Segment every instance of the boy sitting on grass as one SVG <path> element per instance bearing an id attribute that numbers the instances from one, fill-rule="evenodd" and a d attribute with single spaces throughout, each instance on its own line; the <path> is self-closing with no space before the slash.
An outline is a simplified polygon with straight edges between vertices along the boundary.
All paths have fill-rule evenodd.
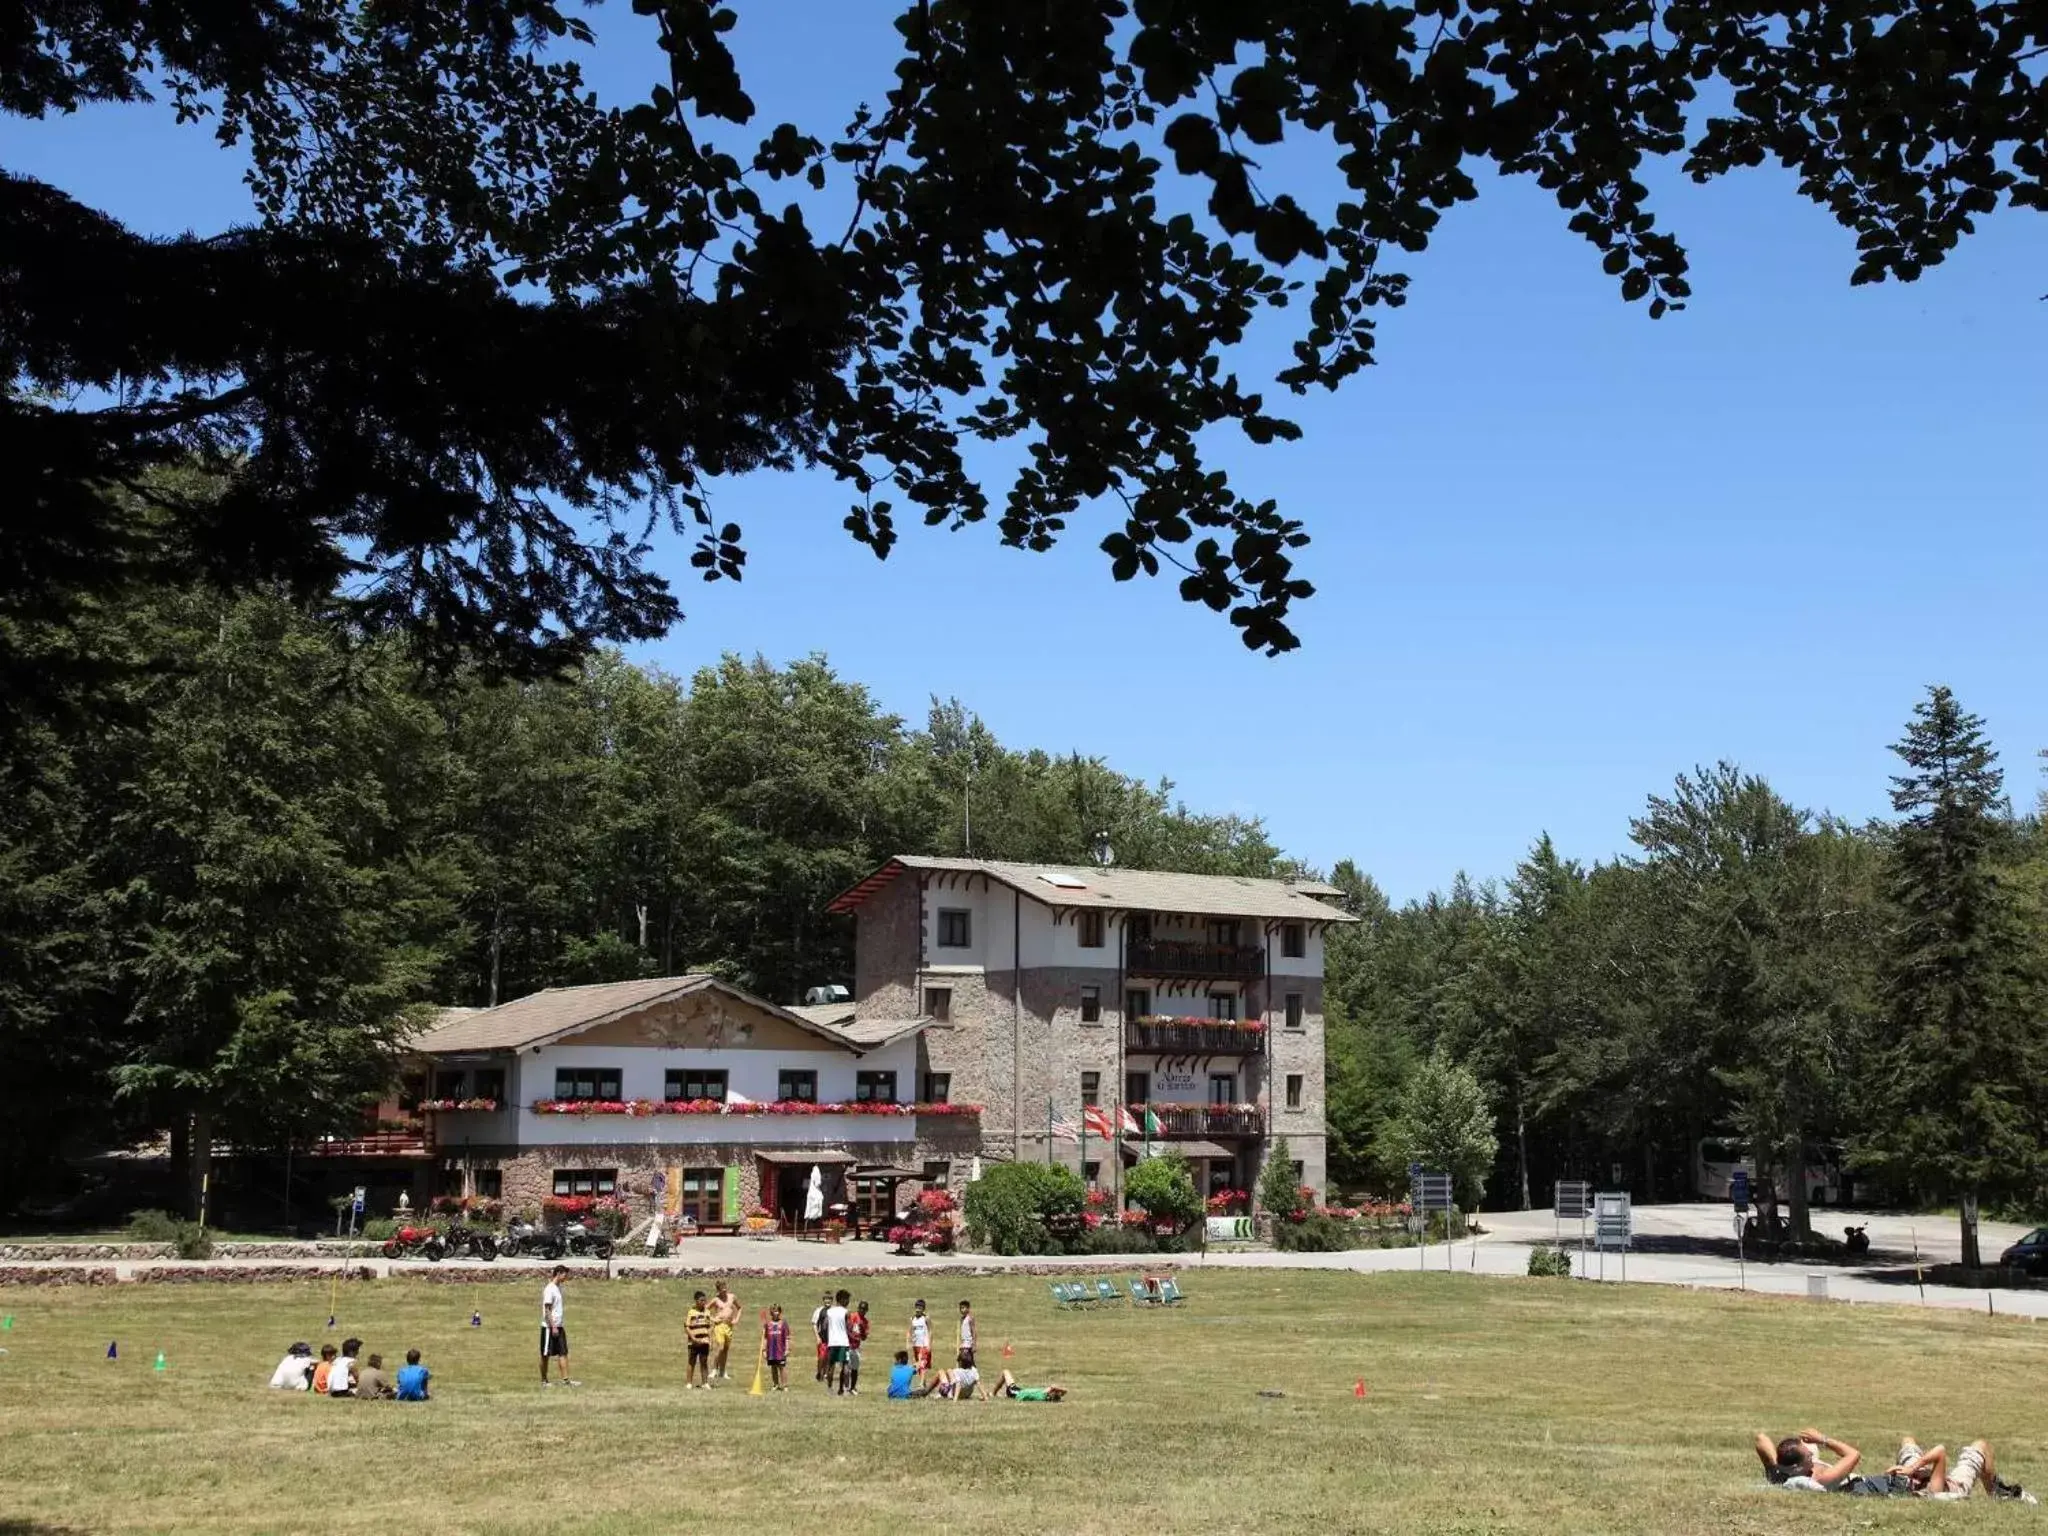
<path id="1" fill-rule="evenodd" d="M 430 1400 L 429 1384 L 431 1380 L 431 1371 L 421 1363 L 421 1353 L 416 1347 L 407 1351 L 406 1362 L 396 1373 L 396 1398 L 400 1401 L 424 1402 Z"/>

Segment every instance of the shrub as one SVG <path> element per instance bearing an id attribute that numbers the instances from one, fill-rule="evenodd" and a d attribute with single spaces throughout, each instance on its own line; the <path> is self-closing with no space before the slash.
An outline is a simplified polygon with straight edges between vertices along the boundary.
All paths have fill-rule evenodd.
<path id="1" fill-rule="evenodd" d="M 180 1218 L 164 1210 L 138 1210 L 130 1213 L 126 1234 L 137 1241 L 155 1243 L 174 1243 L 178 1240 L 180 1229 L 184 1224 Z"/>
<path id="2" fill-rule="evenodd" d="M 1321 1212 L 1305 1212 L 1299 1220 L 1279 1219 L 1274 1224 L 1274 1246 L 1283 1251 L 1314 1252 L 1335 1252 L 1347 1250 L 1354 1246 L 1353 1231 L 1347 1223 Z"/>
<path id="3" fill-rule="evenodd" d="M 1087 1191 L 1079 1175 L 1069 1168 L 1026 1162 L 995 1164 L 985 1170 L 983 1178 L 967 1188 L 964 1209 L 968 1232 L 975 1242 L 1001 1255 L 1048 1252 L 1051 1240 L 1046 1226 L 1057 1217 L 1079 1217 Z"/>
<path id="4" fill-rule="evenodd" d="M 585 1219 L 596 1230 L 613 1239 L 624 1237 L 631 1223 L 631 1213 L 625 1202 L 614 1196 L 603 1196 L 594 1201 Z"/>
<path id="5" fill-rule="evenodd" d="M 395 1237 L 401 1225 L 397 1219 L 392 1217 L 369 1218 L 362 1222 L 357 1234 L 362 1240 L 379 1242 Z"/>
<path id="6" fill-rule="evenodd" d="M 1550 1244 L 1539 1244 L 1532 1247 L 1528 1258 L 1527 1274 L 1533 1277 L 1570 1278 L 1572 1274 L 1571 1256 L 1565 1251 Z"/>
<path id="7" fill-rule="evenodd" d="M 1182 1229 L 1202 1218 L 1205 1206 L 1195 1187 L 1191 1170 L 1185 1158 L 1176 1151 L 1169 1151 L 1158 1156 L 1142 1159 L 1125 1176 L 1124 1193 L 1127 1202 L 1142 1209 L 1151 1222 Z"/>
<path id="8" fill-rule="evenodd" d="M 1151 1253 L 1159 1252 L 1159 1245 L 1147 1230 L 1106 1224 L 1085 1232 L 1072 1245 L 1073 1252 L 1082 1255 L 1109 1255 Z"/>
<path id="9" fill-rule="evenodd" d="M 1295 1213 L 1306 1211 L 1314 1202 L 1312 1196 L 1305 1201 L 1295 1180 L 1291 1150 L 1287 1137 L 1275 1137 L 1271 1145 L 1267 1161 L 1257 1180 L 1257 1198 L 1259 1207 L 1279 1221 L 1298 1220 Z"/>
<path id="10" fill-rule="evenodd" d="M 173 1239 L 176 1255 L 179 1259 L 200 1260 L 210 1258 L 213 1253 L 213 1240 L 210 1232 L 198 1222 L 179 1222 Z"/>

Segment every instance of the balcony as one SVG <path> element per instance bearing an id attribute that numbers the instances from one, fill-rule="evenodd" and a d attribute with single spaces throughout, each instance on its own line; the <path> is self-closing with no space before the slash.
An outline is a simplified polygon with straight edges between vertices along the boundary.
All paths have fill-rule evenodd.
<path id="1" fill-rule="evenodd" d="M 1221 1021 L 1153 1017 L 1129 1021 L 1125 1026 L 1125 1048 L 1131 1052 L 1149 1052 L 1172 1056 L 1259 1055 L 1265 1052 L 1266 1031 L 1261 1027 Z"/>
<path id="2" fill-rule="evenodd" d="M 1127 945 L 1124 968 L 1131 975 L 1243 981 L 1257 979 L 1264 975 L 1265 957 L 1262 948 L 1197 942 L 1133 938 Z"/>
<path id="3" fill-rule="evenodd" d="M 1262 1137 L 1266 1129 L 1265 1112 L 1256 1104 L 1228 1105 L 1153 1103 L 1147 1107 L 1159 1122 L 1161 1138 Z"/>

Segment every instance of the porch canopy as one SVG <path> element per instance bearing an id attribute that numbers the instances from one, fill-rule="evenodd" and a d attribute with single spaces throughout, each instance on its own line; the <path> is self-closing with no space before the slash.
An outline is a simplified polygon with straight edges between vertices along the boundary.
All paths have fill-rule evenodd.
<path id="1" fill-rule="evenodd" d="M 1123 1142 L 1124 1151 L 1136 1159 L 1145 1156 L 1148 1145 L 1161 1150 L 1174 1150 L 1190 1160 L 1233 1160 L 1235 1156 L 1233 1152 L 1213 1142 L 1201 1140 L 1156 1140 L 1148 1144 L 1144 1140 L 1127 1138 Z"/>
<path id="2" fill-rule="evenodd" d="M 850 1153 L 824 1148 L 748 1148 L 747 1153 L 765 1162 L 781 1165 L 802 1166 L 851 1166 L 857 1161 Z"/>

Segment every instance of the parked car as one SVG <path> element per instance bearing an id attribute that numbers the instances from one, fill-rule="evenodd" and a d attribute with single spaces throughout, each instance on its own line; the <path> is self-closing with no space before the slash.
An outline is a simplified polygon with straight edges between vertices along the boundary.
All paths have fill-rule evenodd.
<path id="1" fill-rule="evenodd" d="M 2016 1269 L 2033 1276 L 2048 1276 L 2048 1226 L 2034 1230 L 2004 1251 L 2000 1259 L 2001 1266 Z"/>

